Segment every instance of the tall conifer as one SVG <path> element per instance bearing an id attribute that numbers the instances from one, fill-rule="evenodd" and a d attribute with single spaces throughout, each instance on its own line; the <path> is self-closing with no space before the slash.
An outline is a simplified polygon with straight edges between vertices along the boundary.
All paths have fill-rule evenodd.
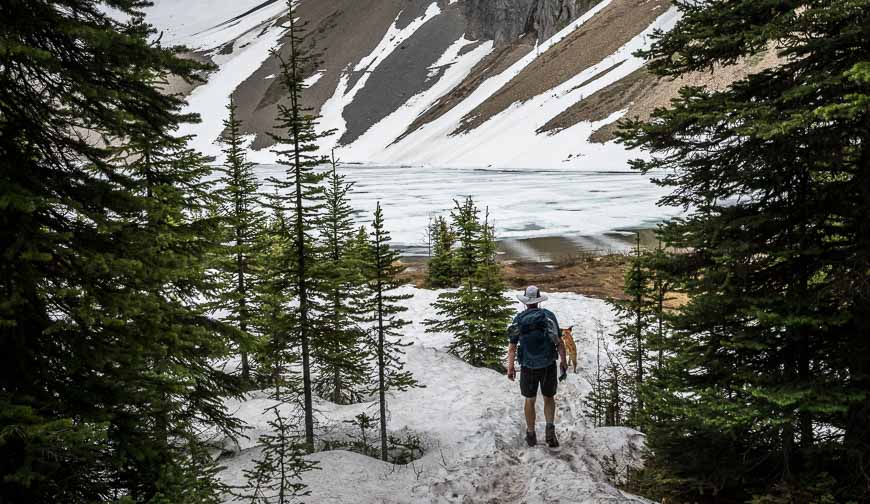
<path id="1" fill-rule="evenodd" d="M 480 211 L 474 203 L 472 197 L 468 196 L 462 203 L 454 201 L 455 207 L 451 213 L 452 224 L 457 244 L 454 254 L 454 275 L 459 283 L 473 275 L 480 261 L 479 248 L 479 242 L 481 230 L 481 224 L 479 215 Z"/>
<path id="2" fill-rule="evenodd" d="M 466 237 L 459 241 L 472 240 L 466 245 L 461 244 L 457 252 L 458 264 L 466 262 L 461 268 L 473 267 L 472 273 L 464 278 L 458 290 L 441 293 L 433 306 L 439 318 L 424 321 L 428 332 L 449 332 L 455 337 L 448 350 L 472 365 L 489 367 L 496 370 L 503 370 L 505 330 L 509 324 L 513 304 L 503 296 L 505 288 L 496 258 L 496 246 L 493 227 L 489 222 L 488 212 L 483 224 L 476 219 L 479 211 L 470 197 L 461 206 L 458 202 L 453 217 L 458 228 L 457 235 Z"/>
<path id="3" fill-rule="evenodd" d="M 457 279 L 455 267 L 455 255 L 454 251 L 455 237 L 445 217 L 440 216 L 433 220 L 430 230 L 433 243 L 432 256 L 428 262 L 427 279 L 428 286 L 434 288 L 455 287 Z"/>
<path id="4" fill-rule="evenodd" d="M 480 260 L 470 284 L 472 288 L 470 317 L 467 322 L 469 339 L 465 344 L 458 339 L 451 344 L 451 349 L 460 356 L 464 352 L 466 361 L 473 365 L 485 367 L 504 372 L 506 327 L 511 323 L 515 304 L 505 296 L 505 285 L 502 277 L 501 268 L 497 261 L 497 254 L 494 225 L 489 222 L 488 210 L 481 229 L 481 235 L 478 247 Z M 463 346 L 465 351 L 459 351 Z"/>
<path id="5" fill-rule="evenodd" d="M 608 301 L 616 316 L 616 324 L 614 338 L 621 348 L 620 369 L 624 375 L 620 400 L 624 397 L 628 398 L 626 418 L 632 427 L 641 428 L 644 421 L 642 388 L 646 370 L 650 365 L 648 343 L 655 328 L 655 303 L 652 290 L 652 274 L 647 268 L 645 262 L 646 255 L 640 246 L 639 235 L 624 280 L 624 292 L 627 298 L 619 300 L 615 299 Z"/>
<path id="6" fill-rule="evenodd" d="M 195 118 L 181 114 L 182 100 L 156 89 L 165 75 L 172 74 L 191 80 L 202 67 L 148 41 L 152 33 L 138 10 L 143 2 L 118 0 L 110 5 L 128 16 L 125 22 L 107 16 L 102 1 L 72 0 L 62 3 L 36 0 L 4 3 L 0 9 L 0 189 L 0 299 L 0 401 L 3 454 L 0 461 L 0 502 L 103 502 L 122 498 L 131 502 L 214 501 L 219 498 L 213 463 L 197 434 L 205 425 L 231 433 L 238 425 L 222 407 L 222 397 L 235 393 L 235 382 L 211 367 L 212 360 L 227 356 L 227 337 L 221 325 L 206 318 L 195 302 L 212 287 L 204 282 L 205 253 L 215 238 L 213 223 L 204 217 L 206 202 L 202 179 L 208 171 L 200 157 L 185 147 L 186 140 L 173 134 L 179 125 Z"/>
<path id="7" fill-rule="evenodd" d="M 242 378 L 246 382 L 250 382 L 249 348 L 252 344 L 250 335 L 251 325 L 253 268 L 252 264 L 258 253 L 257 247 L 259 243 L 257 237 L 264 225 L 264 215 L 258 191 L 259 185 L 251 163 L 247 161 L 241 135 L 241 123 L 236 116 L 237 108 L 232 99 L 227 107 L 229 116 L 224 122 L 225 131 L 223 139 L 226 161 L 218 180 L 219 214 L 223 221 L 223 235 L 216 254 L 216 266 L 223 280 L 213 308 L 225 311 L 227 320 L 239 329 L 241 339 L 235 343 L 239 346 Z"/>
<path id="8" fill-rule="evenodd" d="M 333 155 L 331 169 L 326 178 L 324 213 L 321 221 L 320 234 L 323 244 L 322 257 L 318 266 L 322 273 L 322 286 L 319 290 L 318 308 L 324 319 L 313 356 L 316 369 L 315 388 L 320 395 L 339 404 L 346 404 L 358 400 L 370 384 L 368 357 L 366 351 L 365 332 L 360 328 L 353 304 L 361 294 L 363 284 L 361 273 L 363 266 L 352 252 L 355 231 L 349 197 L 353 184 L 346 182 L 346 177 L 337 173 L 337 163 Z"/>
<path id="9" fill-rule="evenodd" d="M 367 298 L 363 307 L 369 322 L 373 324 L 373 331 L 376 337 L 374 357 L 377 363 L 378 381 L 377 392 L 379 397 L 380 415 L 381 452 L 382 460 L 388 460 L 388 437 L 386 428 L 387 414 L 386 392 L 391 391 L 402 391 L 418 385 L 411 373 L 404 370 L 404 348 L 411 344 L 401 342 L 397 338 L 401 336 L 400 330 L 410 323 L 398 316 L 408 309 L 397 304 L 411 296 L 391 293 L 401 286 L 398 276 L 405 268 L 395 263 L 399 260 L 398 252 L 390 248 L 390 234 L 385 228 L 382 209 L 379 202 L 375 212 L 370 235 L 367 261 Z"/>
<path id="10" fill-rule="evenodd" d="M 291 276 L 291 293 L 299 303 L 293 311 L 294 333 L 290 344 L 298 348 L 301 358 L 305 435 L 309 450 L 313 450 L 315 444 L 311 363 L 311 347 L 318 330 L 318 322 L 312 301 L 319 281 L 315 264 L 319 252 L 314 233 L 319 224 L 324 198 L 322 184 L 325 175 L 317 169 L 330 161 L 318 153 L 317 140 L 328 135 L 332 132 L 320 133 L 316 131 L 318 117 L 311 114 L 311 109 L 304 106 L 301 101 L 304 88 L 304 71 L 317 66 L 316 57 L 306 52 L 304 45 L 305 26 L 297 20 L 292 0 L 288 0 L 288 22 L 285 47 L 289 52 L 286 58 L 276 51 L 271 54 L 280 62 L 280 79 L 290 103 L 278 105 L 277 133 L 270 135 L 277 145 L 272 150 L 278 157 L 278 163 L 286 168 L 284 179 L 269 179 L 279 192 L 271 203 L 287 214 L 287 228 L 292 235 L 294 255 L 286 268 Z"/>
<path id="11" fill-rule="evenodd" d="M 663 472 L 674 493 L 715 495 L 721 499 L 748 500 L 753 494 L 804 495 L 825 472 L 834 479 L 830 495 L 805 498 L 844 501 L 866 499 L 870 432 L 870 285 L 866 282 L 870 252 L 868 213 L 870 209 L 870 124 L 867 26 L 870 18 L 867 0 L 768 2 L 745 0 L 731 2 L 676 2 L 684 14 L 671 33 L 659 34 L 647 55 L 651 70 L 660 76 L 679 76 L 733 64 L 767 49 L 778 53 L 781 64 L 750 76 L 721 91 L 686 87 L 668 109 L 658 110 L 649 123 L 628 122 L 624 141 L 652 152 L 652 159 L 634 164 L 646 173 L 663 173 L 659 183 L 674 190 L 663 203 L 690 209 L 688 216 L 669 222 L 662 235 L 667 245 L 684 253 L 672 256 L 673 267 L 690 300 L 673 318 L 674 331 L 668 340 L 657 388 L 662 392 L 649 406 L 657 420 L 648 430 L 653 465 Z"/>
<path id="12" fill-rule="evenodd" d="M 254 300 L 251 321 L 258 336 L 255 348 L 260 372 L 268 377 L 270 404 L 262 411 L 270 428 L 258 438 L 259 456 L 254 459 L 252 467 L 244 471 L 246 482 L 237 496 L 253 504 L 291 503 L 309 493 L 300 478 L 304 472 L 317 468 L 317 464 L 304 458 L 310 449 L 304 434 L 304 397 L 298 368 L 302 358 L 294 344 L 298 320 L 297 314 L 291 309 L 294 289 L 292 270 L 295 255 L 293 235 L 281 210 L 277 210 L 257 238 L 258 259 L 253 263 L 258 281 L 253 285 Z"/>

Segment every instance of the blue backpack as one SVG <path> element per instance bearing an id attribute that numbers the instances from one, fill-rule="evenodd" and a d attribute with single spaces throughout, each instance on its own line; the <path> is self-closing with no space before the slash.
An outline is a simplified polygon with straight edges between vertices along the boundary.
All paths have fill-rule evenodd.
<path id="1" fill-rule="evenodd" d="M 518 354 L 519 362 L 523 364 L 523 357 L 526 353 L 537 356 L 544 356 L 548 362 L 556 361 L 557 353 L 557 348 L 561 341 L 557 325 L 542 309 L 532 309 L 521 313 L 509 329 L 509 334 L 519 334 L 519 349 Z"/>

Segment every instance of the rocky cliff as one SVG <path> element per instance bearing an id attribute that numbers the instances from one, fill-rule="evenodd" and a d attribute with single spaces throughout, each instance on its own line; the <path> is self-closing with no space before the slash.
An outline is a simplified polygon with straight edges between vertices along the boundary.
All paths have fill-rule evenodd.
<path id="1" fill-rule="evenodd" d="M 463 4 L 463 11 L 468 23 L 468 36 L 478 39 L 492 39 L 497 47 L 512 43 L 524 35 L 533 33 L 538 40 L 545 40 L 587 11 L 598 2 L 594 0 L 465 0 Z"/>

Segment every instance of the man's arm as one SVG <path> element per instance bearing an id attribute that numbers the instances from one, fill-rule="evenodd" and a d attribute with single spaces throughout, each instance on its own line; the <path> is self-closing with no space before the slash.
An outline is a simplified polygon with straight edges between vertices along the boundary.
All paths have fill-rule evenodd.
<path id="1" fill-rule="evenodd" d="M 515 359 L 517 344 L 515 343 L 510 343 L 508 350 L 508 356 L 507 375 L 512 382 L 515 378 Z"/>

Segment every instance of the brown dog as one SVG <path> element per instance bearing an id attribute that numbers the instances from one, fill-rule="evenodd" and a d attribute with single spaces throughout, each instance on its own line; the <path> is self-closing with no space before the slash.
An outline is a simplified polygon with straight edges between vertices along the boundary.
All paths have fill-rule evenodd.
<path id="1" fill-rule="evenodd" d="M 562 330 L 562 340 L 565 348 L 569 363 L 573 365 L 573 369 L 574 373 L 577 373 L 577 349 L 573 338 L 572 331 L 573 328 L 570 327 Z"/>

